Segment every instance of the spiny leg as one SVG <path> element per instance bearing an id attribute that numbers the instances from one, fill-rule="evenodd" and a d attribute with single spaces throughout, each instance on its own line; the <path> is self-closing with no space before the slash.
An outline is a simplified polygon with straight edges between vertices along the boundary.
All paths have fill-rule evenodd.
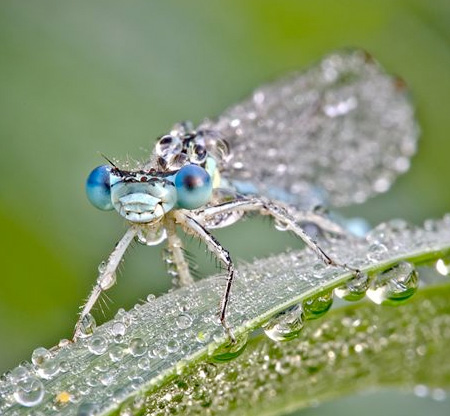
<path id="1" fill-rule="evenodd" d="M 360 270 L 339 262 L 333 259 L 323 251 L 316 241 L 309 236 L 297 222 L 304 220 L 313 221 L 326 231 L 335 232 L 339 234 L 343 233 L 342 228 L 325 218 L 313 213 L 309 214 L 303 214 L 299 212 L 295 212 L 295 216 L 288 212 L 286 208 L 282 204 L 278 204 L 269 200 L 254 197 L 252 198 L 244 198 L 239 200 L 228 202 L 215 206 L 196 211 L 196 215 L 203 221 L 207 223 L 208 218 L 212 218 L 216 215 L 224 214 L 234 211 L 242 211 L 246 212 L 257 211 L 264 215 L 270 215 L 276 220 L 283 224 L 285 229 L 291 231 L 303 240 L 303 241 L 325 264 L 343 268 L 357 274 L 360 274 Z"/>
<path id="2" fill-rule="evenodd" d="M 205 242 L 208 248 L 225 266 L 228 272 L 225 290 L 220 305 L 219 319 L 222 325 L 233 343 L 236 341 L 232 329 L 228 323 L 226 318 L 227 310 L 230 298 L 232 284 L 234 279 L 235 271 L 234 265 L 229 253 L 198 221 L 191 217 L 181 212 L 175 213 L 177 222 L 181 225 L 186 232 L 199 237 Z"/>
<path id="3" fill-rule="evenodd" d="M 165 226 L 167 233 L 167 257 L 164 259 L 167 264 L 169 273 L 173 278 L 174 285 L 180 287 L 191 285 L 194 281 L 191 275 L 189 265 L 185 258 L 183 248 L 182 241 L 176 233 L 176 226 L 173 217 L 168 217 L 165 222 Z"/>
<path id="4" fill-rule="evenodd" d="M 75 329 L 73 337 L 74 342 L 78 337 L 82 335 L 82 331 L 83 321 L 90 312 L 101 294 L 115 284 L 116 280 L 115 272 L 120 263 L 121 260 L 128 247 L 133 240 L 138 230 L 138 227 L 131 226 L 117 244 L 104 265 L 100 269 L 100 273 L 97 279 L 97 281 L 90 294 L 87 301 L 83 306 L 77 322 L 75 326 Z"/>

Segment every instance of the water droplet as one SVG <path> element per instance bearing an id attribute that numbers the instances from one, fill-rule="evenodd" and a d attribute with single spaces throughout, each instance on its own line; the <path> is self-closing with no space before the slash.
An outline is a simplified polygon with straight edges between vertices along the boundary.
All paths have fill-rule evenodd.
<path id="1" fill-rule="evenodd" d="M 263 327 L 265 334 L 274 341 L 288 341 L 297 337 L 303 328 L 304 324 L 304 314 L 301 305 L 295 305 L 281 312 L 269 320 Z"/>
<path id="2" fill-rule="evenodd" d="M 139 338 L 134 338 L 130 341 L 129 345 L 129 349 L 131 354 L 136 357 L 136 356 L 140 356 L 146 353 L 147 349 L 147 345 L 143 339 Z"/>
<path id="3" fill-rule="evenodd" d="M 126 326 L 121 322 L 115 322 L 112 327 L 111 330 L 112 335 L 115 336 L 122 336 L 125 334 L 126 330 Z"/>
<path id="4" fill-rule="evenodd" d="M 155 146 L 154 150 L 156 155 L 163 158 L 167 158 L 169 156 L 180 153 L 183 149 L 183 145 L 182 140 L 178 137 L 174 135 L 163 135 L 158 141 Z"/>
<path id="5" fill-rule="evenodd" d="M 166 229 L 162 227 L 157 227 L 151 226 L 147 228 L 140 228 L 136 236 L 137 240 L 142 244 L 149 246 L 159 245 L 162 242 L 167 238 L 167 234 Z"/>
<path id="6" fill-rule="evenodd" d="M 38 366 L 42 364 L 45 360 L 49 359 L 51 356 L 50 352 L 45 348 L 43 347 L 38 347 L 33 351 L 31 359 L 33 364 Z"/>
<path id="7" fill-rule="evenodd" d="M 102 274 L 106 271 L 106 267 L 99 267 L 100 274 L 97 279 L 97 284 L 99 285 L 102 290 L 107 290 L 111 288 L 116 283 L 117 279 L 116 273 L 110 273 Z M 104 269 L 101 272 L 100 269 Z"/>
<path id="8" fill-rule="evenodd" d="M 45 390 L 42 382 L 37 378 L 32 376 L 28 376 L 20 380 L 16 385 L 14 393 L 14 397 L 17 402 L 23 406 L 28 407 L 32 407 L 40 403 L 43 399 Z"/>
<path id="9" fill-rule="evenodd" d="M 94 317 L 89 313 L 83 317 L 81 322 L 79 335 L 81 339 L 82 338 L 90 337 L 93 333 L 96 327 L 96 322 Z"/>
<path id="10" fill-rule="evenodd" d="M 178 315 L 176 319 L 176 323 L 179 329 L 185 329 L 189 328 L 192 324 L 192 319 L 190 315 L 184 313 L 179 315 Z"/>
<path id="11" fill-rule="evenodd" d="M 413 265 L 407 262 L 402 262 L 379 274 L 375 277 L 366 293 L 368 298 L 377 304 L 397 304 L 408 299 L 416 292 L 418 285 L 418 274 Z"/>
<path id="12" fill-rule="evenodd" d="M 97 404 L 91 403 L 87 403 L 85 402 L 80 405 L 77 412 L 77 416 L 96 416 L 99 410 L 99 406 Z"/>
<path id="13" fill-rule="evenodd" d="M 59 371 L 60 369 L 58 360 L 50 358 L 48 358 L 39 365 L 37 369 L 37 374 L 42 378 L 46 379 L 50 379 L 56 375 Z"/>
<path id="14" fill-rule="evenodd" d="M 149 303 L 154 301 L 156 298 L 157 297 L 153 294 L 149 294 L 146 299 Z"/>
<path id="15" fill-rule="evenodd" d="M 380 260 L 388 253 L 388 249 L 384 244 L 380 243 L 374 243 L 369 246 L 367 255 L 367 259 L 373 262 L 376 262 Z"/>
<path id="16" fill-rule="evenodd" d="M 364 297 L 369 286 L 370 282 L 367 274 L 362 273 L 356 276 L 345 284 L 335 289 L 334 290 L 334 294 L 338 297 L 347 301 L 358 301 Z"/>
<path id="17" fill-rule="evenodd" d="M 178 351 L 179 347 L 179 344 L 177 340 L 176 339 L 172 339 L 167 342 L 167 346 L 166 347 L 169 353 L 172 353 Z"/>
<path id="18" fill-rule="evenodd" d="M 107 350 L 108 344 L 106 339 L 102 336 L 98 335 L 95 335 L 90 338 L 88 345 L 88 348 L 90 352 L 96 355 L 101 355 Z"/>
<path id="19" fill-rule="evenodd" d="M 119 344 L 115 344 L 117 345 L 113 345 L 109 350 L 109 355 L 111 359 L 113 362 L 117 362 L 121 360 L 125 356 L 126 352 L 126 350 L 123 345 Z"/>
<path id="20" fill-rule="evenodd" d="M 233 343 L 229 341 L 224 345 L 212 350 L 208 351 L 211 358 L 214 362 L 226 362 L 231 360 L 237 357 L 242 354 L 246 347 L 248 339 L 248 334 L 245 333 L 236 338 L 236 341 Z"/>
<path id="21" fill-rule="evenodd" d="M 10 372 L 8 377 L 10 382 L 15 385 L 19 380 L 21 380 L 25 378 L 29 375 L 29 370 L 26 368 L 22 366 L 18 366 Z"/>
<path id="22" fill-rule="evenodd" d="M 306 300 L 303 304 L 303 310 L 305 319 L 310 320 L 319 318 L 325 314 L 332 306 L 333 300 L 332 292 L 326 292 L 314 298 Z"/>

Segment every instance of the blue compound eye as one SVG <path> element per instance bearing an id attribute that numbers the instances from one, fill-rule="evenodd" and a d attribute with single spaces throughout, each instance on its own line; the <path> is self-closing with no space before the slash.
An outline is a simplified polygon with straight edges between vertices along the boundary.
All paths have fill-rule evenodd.
<path id="1" fill-rule="evenodd" d="M 196 209 L 206 204 L 210 199 L 212 191 L 212 183 L 210 175 L 206 171 L 206 170 L 199 166 L 194 164 L 190 164 L 181 168 L 175 177 L 175 185 L 177 192 L 177 204 L 180 208 L 189 209 Z"/>
<path id="2" fill-rule="evenodd" d="M 90 202 L 97 208 L 103 210 L 111 210 L 114 208 L 111 200 L 110 179 L 111 166 L 105 165 L 96 168 L 92 171 L 87 179 L 86 184 L 86 190 L 87 196 Z"/>

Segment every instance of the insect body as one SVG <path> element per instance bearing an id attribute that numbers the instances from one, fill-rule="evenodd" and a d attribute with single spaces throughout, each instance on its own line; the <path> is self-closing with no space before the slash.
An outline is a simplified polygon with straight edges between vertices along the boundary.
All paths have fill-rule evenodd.
<path id="1" fill-rule="evenodd" d="M 229 109 L 216 121 L 206 120 L 195 129 L 188 123 L 180 123 L 158 141 L 149 160 L 136 170 L 124 170 L 113 164 L 98 167 L 91 172 L 86 187 L 88 197 L 94 206 L 103 210 L 115 210 L 128 221 L 130 227 L 100 269 L 100 274 L 76 325 L 74 338 L 83 335 L 83 323 L 102 292 L 110 288 L 116 281 L 116 270 L 129 244 L 136 238 L 149 244 L 155 244 L 167 240 L 172 266 L 171 272 L 179 286 L 190 284 L 192 280 L 179 237 L 176 232 L 177 226 L 204 241 L 207 247 L 226 267 L 227 279 L 219 310 L 220 322 L 233 340 L 233 335 L 226 318 L 235 271 L 230 253 L 215 239 L 209 230 L 227 226 L 237 221 L 247 212 L 255 212 L 272 217 L 284 229 L 294 232 L 324 263 L 358 273 L 358 270 L 331 258 L 302 228 L 302 223 L 314 223 L 324 232 L 343 233 L 342 228 L 325 217 L 314 212 L 312 207 L 323 204 L 345 205 L 364 201 L 370 196 L 387 190 L 397 175 L 409 169 L 409 159 L 415 150 L 418 133 L 412 108 L 406 96 L 403 85 L 395 78 L 388 75 L 363 51 L 354 50 L 333 53 L 309 70 L 261 87 L 248 99 Z"/>

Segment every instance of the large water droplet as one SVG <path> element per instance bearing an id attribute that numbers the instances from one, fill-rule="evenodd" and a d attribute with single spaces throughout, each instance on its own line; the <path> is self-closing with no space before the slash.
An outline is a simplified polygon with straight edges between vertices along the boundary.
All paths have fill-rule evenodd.
<path id="1" fill-rule="evenodd" d="M 23 406 L 28 407 L 32 407 L 40 403 L 43 399 L 45 390 L 42 382 L 37 378 L 33 376 L 29 376 L 20 380 L 16 385 L 14 393 L 14 397 L 17 402 Z"/>
<path id="2" fill-rule="evenodd" d="M 235 342 L 228 342 L 228 343 L 210 351 L 209 350 L 209 354 L 213 361 L 218 362 L 226 362 L 231 360 L 237 357 L 242 354 L 246 347 L 248 339 L 248 335 L 245 333 L 236 338 Z"/>
<path id="3" fill-rule="evenodd" d="M 416 292 L 418 285 L 418 276 L 417 272 L 412 264 L 407 262 L 402 262 L 379 274 L 375 277 L 366 293 L 368 298 L 377 304 L 397 304 L 408 299 Z"/>
<path id="4" fill-rule="evenodd" d="M 311 299 L 306 300 L 303 304 L 303 310 L 305 319 L 310 320 L 319 318 L 325 314 L 332 306 L 333 300 L 332 292 L 327 292 Z"/>
<path id="5" fill-rule="evenodd" d="M 281 312 L 272 318 L 262 327 L 266 335 L 274 341 L 288 341 L 297 337 L 303 328 L 304 324 L 304 314 L 301 305 L 295 305 Z"/>
<path id="6" fill-rule="evenodd" d="M 364 297 L 369 286 L 370 282 L 367 274 L 361 273 L 357 276 L 356 276 L 345 284 L 335 289 L 334 290 L 334 294 L 338 297 L 347 301 L 358 301 Z"/>

